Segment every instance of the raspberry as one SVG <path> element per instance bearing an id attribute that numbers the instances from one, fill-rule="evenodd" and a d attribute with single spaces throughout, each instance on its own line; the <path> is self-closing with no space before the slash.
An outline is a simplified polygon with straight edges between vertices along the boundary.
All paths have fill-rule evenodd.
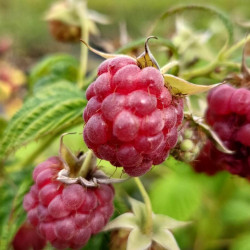
<path id="1" fill-rule="evenodd" d="M 13 240 L 12 245 L 14 250 L 27 250 L 32 249 L 37 250 L 41 250 L 45 247 L 46 243 L 46 240 L 42 237 L 40 236 L 32 225 L 26 221 L 26 222 L 23 223 L 17 232 Z"/>
<path id="2" fill-rule="evenodd" d="M 250 90 L 243 88 L 239 88 L 237 89 L 229 85 L 221 85 L 210 92 L 208 96 L 208 108 L 206 114 L 206 121 L 214 130 L 218 135 L 224 144 L 231 150 L 236 151 L 232 155 L 223 153 L 217 150 L 209 140 L 198 158 L 193 164 L 196 171 L 201 172 L 205 172 L 209 174 L 214 174 L 219 171 L 226 170 L 233 174 L 248 178 L 250 178 L 250 163 L 248 159 L 250 154 L 250 124 L 248 118 L 250 115 L 249 103 L 250 105 Z"/>
<path id="3" fill-rule="evenodd" d="M 85 245 L 92 235 L 98 233 L 109 220 L 113 213 L 113 203 L 114 191 L 111 185 L 105 184 L 100 184 L 99 187 L 84 187 L 79 184 L 65 184 L 56 180 L 59 171 L 63 169 L 63 163 L 59 157 L 53 157 L 40 164 L 34 169 L 33 176 L 35 183 L 31 188 L 28 194 L 24 197 L 23 206 L 28 214 L 28 219 L 32 226 L 36 228 L 38 233 L 43 237 L 43 241 L 47 240 L 56 248 L 79 248 Z"/>
<path id="4" fill-rule="evenodd" d="M 179 98 L 173 97 L 165 86 L 163 77 L 157 69 L 152 67 L 148 67 L 141 69 L 137 66 L 135 60 L 126 56 L 120 56 L 113 59 L 106 60 L 99 66 L 97 79 L 89 86 L 86 92 L 86 96 L 88 103 L 84 111 L 83 117 L 86 124 L 84 131 L 84 140 L 88 147 L 94 151 L 97 157 L 109 161 L 116 166 L 123 166 L 125 172 L 132 176 L 139 176 L 150 170 L 152 164 L 159 164 L 163 162 L 167 156 L 170 149 L 176 145 L 178 132 L 177 129 L 181 123 L 183 118 L 183 100 Z"/>

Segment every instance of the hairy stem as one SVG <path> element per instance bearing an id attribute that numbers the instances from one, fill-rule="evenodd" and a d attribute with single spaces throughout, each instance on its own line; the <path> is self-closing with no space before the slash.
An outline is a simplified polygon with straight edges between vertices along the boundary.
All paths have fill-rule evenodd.
<path id="1" fill-rule="evenodd" d="M 153 222 L 152 217 L 152 208 L 150 199 L 139 177 L 135 177 L 134 180 L 142 196 L 146 206 L 146 221 L 145 225 L 143 229 L 146 234 L 149 235 L 151 234 L 152 230 L 152 226 Z"/>
<path id="2" fill-rule="evenodd" d="M 242 46 L 245 45 L 249 40 L 250 42 L 250 35 L 247 36 L 247 37 L 241 40 L 237 43 L 234 45 L 224 53 L 223 57 L 226 58 L 227 58 L 234 52 Z"/>
<path id="3" fill-rule="evenodd" d="M 180 77 L 186 79 L 184 80 L 188 80 L 191 79 L 195 77 L 202 76 L 206 75 L 210 73 L 215 69 L 218 64 L 218 60 L 215 60 L 215 61 L 211 63 L 204 67 L 190 71 L 184 72 L 183 73 Z"/>

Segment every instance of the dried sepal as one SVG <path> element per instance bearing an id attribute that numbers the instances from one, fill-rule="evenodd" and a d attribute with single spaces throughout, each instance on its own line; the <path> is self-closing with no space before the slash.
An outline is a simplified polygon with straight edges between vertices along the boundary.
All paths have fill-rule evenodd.
<path id="1" fill-rule="evenodd" d="M 211 85 L 200 85 L 191 83 L 183 79 L 173 75 L 169 74 L 164 74 L 163 77 L 164 77 L 165 85 L 170 91 L 172 94 L 173 95 L 177 95 L 182 96 L 196 94 L 208 91 L 209 90 L 222 84 L 222 83 L 215 84 Z"/>
<path id="2" fill-rule="evenodd" d="M 234 154 L 235 152 L 227 148 L 223 143 L 216 133 L 205 123 L 204 122 L 203 118 L 197 116 L 193 116 L 193 115 L 189 113 L 184 113 L 185 117 L 187 120 L 191 120 L 197 126 L 198 126 L 207 137 L 207 138 L 211 140 L 217 149 L 222 152 L 228 154 Z"/>
<path id="3" fill-rule="evenodd" d="M 75 133 L 65 133 L 61 135 L 60 141 L 59 156 L 63 163 L 64 167 L 58 174 L 57 180 L 67 184 L 72 184 L 79 183 L 86 187 L 95 187 L 100 184 L 104 184 L 119 183 L 125 181 L 127 179 L 117 179 L 108 177 L 105 173 L 97 168 L 97 159 L 95 155 L 90 151 L 83 154 L 82 152 L 76 157 L 70 150 L 63 142 L 64 136 L 68 135 L 77 134 Z"/>
<path id="4" fill-rule="evenodd" d="M 68 135 L 77 134 L 75 133 L 65 133 L 61 135 L 60 140 L 59 155 L 64 164 L 64 168 L 73 172 L 77 171 L 77 169 L 81 166 L 84 159 L 84 156 L 82 156 L 78 158 L 75 156 L 63 142 L 63 140 L 64 136 Z"/>
<path id="5" fill-rule="evenodd" d="M 141 55 L 137 57 L 137 65 L 141 68 L 149 67 L 153 67 L 159 69 L 161 69 L 160 68 L 157 62 L 153 56 L 148 46 L 148 42 L 151 38 L 158 39 L 158 38 L 154 36 L 151 36 L 147 38 L 145 42 L 145 50 Z"/>
<path id="6" fill-rule="evenodd" d="M 96 170 L 92 171 L 88 177 L 88 179 L 84 178 L 81 176 L 74 177 L 70 177 L 70 171 L 66 169 L 62 169 L 58 174 L 57 180 L 58 180 L 66 184 L 75 184 L 77 183 L 82 185 L 86 187 L 96 187 L 100 184 L 105 184 L 120 183 L 125 181 L 128 179 L 121 179 L 109 178 L 104 172 L 100 170 Z"/>
<path id="7" fill-rule="evenodd" d="M 121 56 L 125 56 L 131 58 L 136 61 L 135 59 L 129 56 L 121 54 L 111 54 L 102 52 L 97 50 L 92 47 L 87 43 L 83 40 L 80 41 L 90 50 L 94 53 L 106 59 L 115 58 Z"/>

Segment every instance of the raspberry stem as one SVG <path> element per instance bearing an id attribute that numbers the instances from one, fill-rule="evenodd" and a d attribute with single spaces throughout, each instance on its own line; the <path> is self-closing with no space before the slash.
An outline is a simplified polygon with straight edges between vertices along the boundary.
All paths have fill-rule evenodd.
<path id="1" fill-rule="evenodd" d="M 88 150 L 87 154 L 86 152 L 87 155 L 79 172 L 79 176 L 83 177 L 83 178 L 87 177 L 88 174 L 91 168 L 93 167 L 91 163 L 92 161 L 93 154 L 92 150 Z"/>
<path id="2" fill-rule="evenodd" d="M 134 180 L 144 200 L 146 208 L 146 221 L 142 230 L 146 235 L 150 235 L 152 231 L 152 223 L 153 225 L 152 216 L 152 208 L 150 199 L 139 177 L 135 177 Z"/>
<path id="3" fill-rule="evenodd" d="M 225 57 L 223 58 L 227 58 L 238 49 L 249 41 L 250 41 L 250 35 L 247 36 L 247 37 L 241 40 L 237 43 L 234 45 L 229 49 L 225 52 L 223 56 Z"/>
<path id="4" fill-rule="evenodd" d="M 83 1 L 78 4 L 79 5 L 77 9 L 78 14 L 81 21 L 81 28 L 82 34 L 81 39 L 88 43 L 89 37 L 89 33 L 87 15 L 87 5 L 86 1 Z M 84 78 L 86 74 L 87 68 L 88 52 L 88 48 L 85 46 L 81 46 L 80 64 L 78 76 L 78 87 L 81 88 L 84 86 Z"/>

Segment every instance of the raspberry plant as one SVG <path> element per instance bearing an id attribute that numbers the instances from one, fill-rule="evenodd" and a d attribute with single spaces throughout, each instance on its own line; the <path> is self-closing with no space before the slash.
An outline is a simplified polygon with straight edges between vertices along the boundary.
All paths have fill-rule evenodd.
<path id="1" fill-rule="evenodd" d="M 0 133 L 0 146 L 1 176 L 4 180 L 0 187 L 1 193 L 5 194 L 1 200 L 9 209 L 0 212 L 0 246 L 4 249 L 48 249 L 52 247 L 58 249 L 158 249 L 243 249 L 249 242 L 240 248 L 241 240 L 248 237 L 248 229 L 241 234 L 241 224 L 249 225 L 249 183 L 243 183 L 250 175 L 249 127 L 250 111 L 249 69 L 246 64 L 246 46 L 242 58 L 242 65 L 236 62 L 234 55 L 250 38 L 245 38 L 233 44 L 233 25 L 226 15 L 213 8 L 204 6 L 182 6 L 167 10 L 148 31 L 144 38 L 129 43 L 111 54 L 98 51 L 89 45 L 98 32 L 96 23 L 109 24 L 109 18 L 88 10 L 86 2 L 78 0 L 64 1 L 52 5 L 46 15 L 49 31 L 60 42 L 82 42 L 80 61 L 68 54 L 50 55 L 31 69 L 29 76 L 29 93 L 23 105 Z M 205 54 L 209 51 L 209 40 L 205 35 L 195 32 L 181 20 L 177 20 L 176 33 L 170 40 L 162 29 L 166 20 L 174 15 L 190 11 L 208 13 L 220 20 L 226 31 L 221 38 L 226 38 L 225 45 L 212 56 L 213 60 L 207 63 Z M 105 59 L 92 73 L 88 66 L 88 50 Z M 227 171 L 212 177 L 197 174 L 195 171 L 212 175 L 223 170 Z M 233 247 L 227 248 L 223 239 L 229 237 Z M 73 149 L 79 148 L 78 152 L 72 152 L 66 145 Z M 204 106 L 207 91 L 207 107 L 206 112 Z M 28 151 L 19 148 L 27 144 Z M 183 162 L 191 162 L 195 172 L 189 165 Z M 138 191 L 142 197 L 139 202 Z M 218 218 L 224 221 L 218 224 Z M 157 42 L 150 38 L 158 38 Z"/>

